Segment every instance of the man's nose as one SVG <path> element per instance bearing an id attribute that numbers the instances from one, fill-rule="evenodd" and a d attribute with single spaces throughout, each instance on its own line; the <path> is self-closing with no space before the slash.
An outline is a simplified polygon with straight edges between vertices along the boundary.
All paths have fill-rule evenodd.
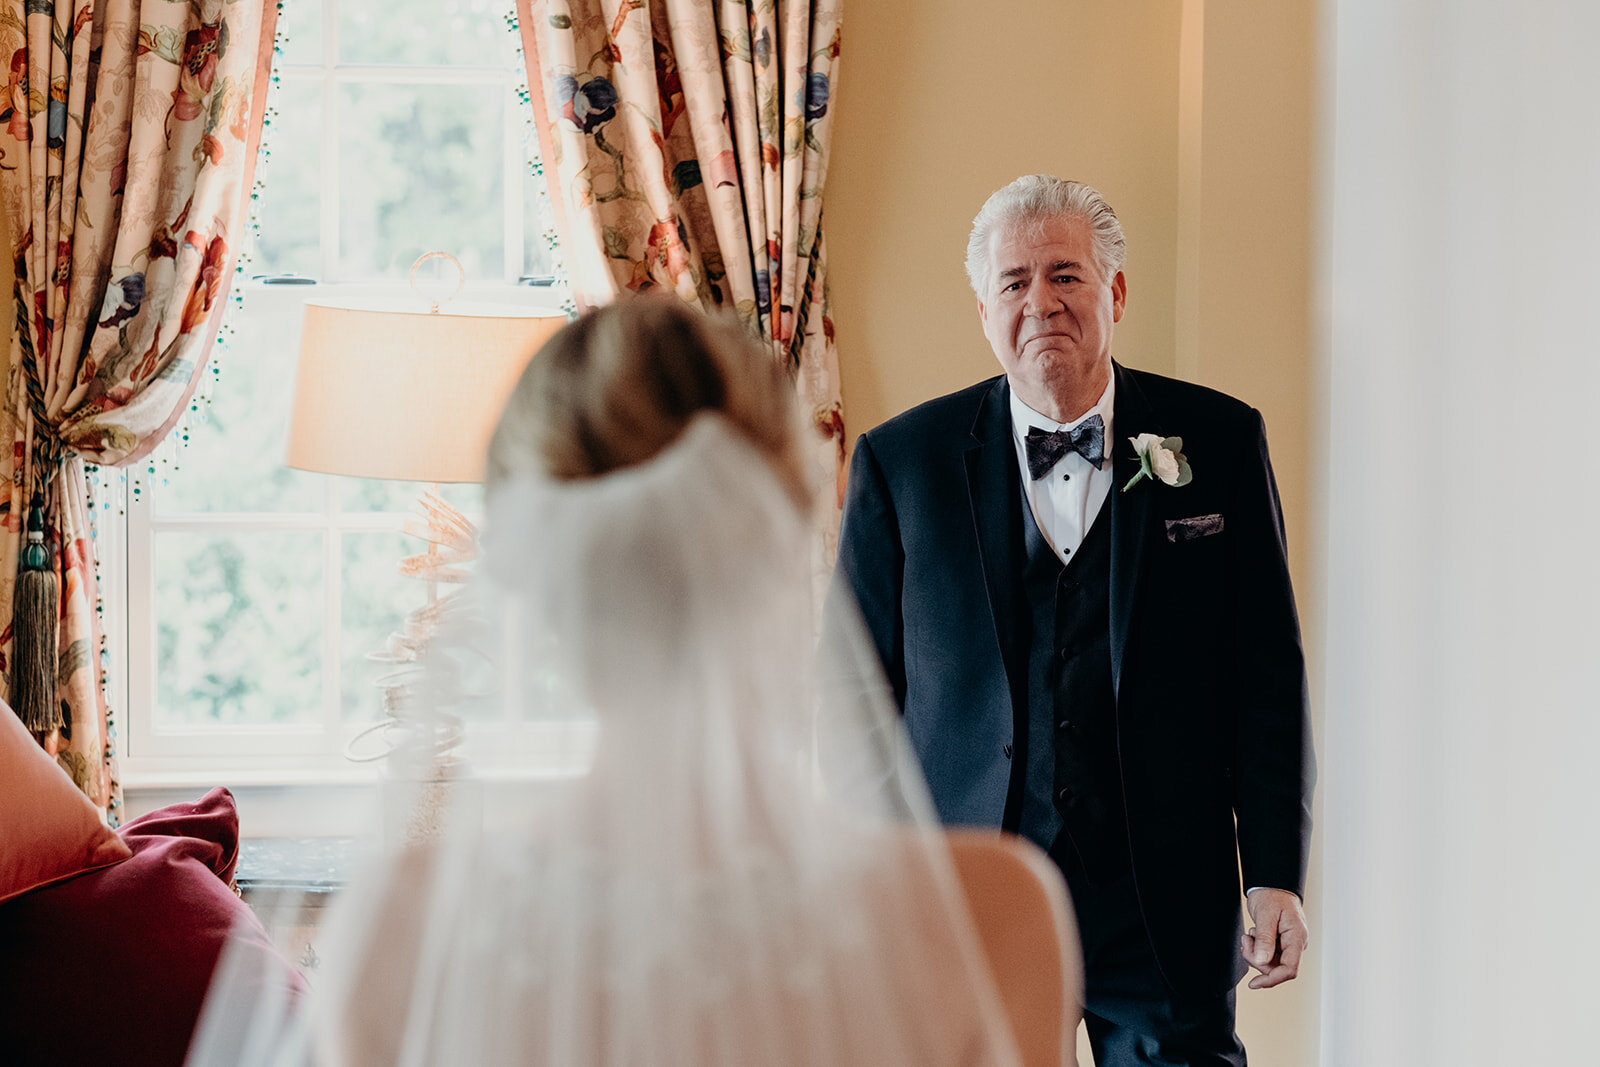
<path id="1" fill-rule="evenodd" d="M 1028 315 L 1039 318 L 1046 318 L 1064 309 L 1064 303 L 1050 286 L 1034 286 L 1029 289 L 1024 304 L 1024 310 Z"/>

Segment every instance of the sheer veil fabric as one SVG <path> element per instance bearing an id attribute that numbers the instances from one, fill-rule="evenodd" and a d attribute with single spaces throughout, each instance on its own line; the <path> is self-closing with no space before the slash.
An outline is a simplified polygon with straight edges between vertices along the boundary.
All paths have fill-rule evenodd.
<path id="1" fill-rule="evenodd" d="M 806 521 L 758 452 L 722 418 L 702 414 L 655 460 L 592 480 L 510 482 L 490 498 L 481 616 L 507 622 L 439 641 L 439 660 L 510 634 L 496 660 L 494 706 L 562 707 L 594 717 L 597 741 L 587 773 L 559 780 L 510 769 L 473 803 L 458 803 L 437 838 L 389 852 L 339 899 L 318 938 L 319 967 L 306 1009 L 290 1020 L 253 983 L 248 958 L 224 961 L 190 1063 L 821 1065 L 1015 1064 L 1017 1056 L 924 787 L 860 624 L 830 618 L 825 653 L 817 656 Z M 435 663 L 420 699 L 440 709 L 473 705 L 462 670 Z"/>

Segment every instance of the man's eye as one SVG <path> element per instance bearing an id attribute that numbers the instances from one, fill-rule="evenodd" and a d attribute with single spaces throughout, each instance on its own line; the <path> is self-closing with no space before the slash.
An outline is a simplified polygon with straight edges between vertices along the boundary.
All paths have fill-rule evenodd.
<path id="1" fill-rule="evenodd" d="M 1021 283 L 1015 281 L 1006 285 L 1002 290 L 1002 292 L 1010 292 L 1018 290 L 1021 286 Z"/>
<path id="2" fill-rule="evenodd" d="M 1069 283 L 1078 281 L 1077 276 L 1067 274 L 1069 275 L 1059 275 L 1056 279 L 1058 282 Z"/>

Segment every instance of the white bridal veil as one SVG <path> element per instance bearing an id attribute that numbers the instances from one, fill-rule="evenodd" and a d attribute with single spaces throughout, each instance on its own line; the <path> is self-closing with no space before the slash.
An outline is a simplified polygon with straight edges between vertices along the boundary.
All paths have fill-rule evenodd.
<path id="1" fill-rule="evenodd" d="M 511 767 L 478 790 L 458 784 L 444 830 L 430 841 L 394 850 L 343 893 L 318 936 L 313 991 L 299 1013 L 284 1016 L 237 956 L 221 967 L 190 1062 L 403 1064 L 914 1065 L 1015 1063 L 1016 1055 L 928 800 L 867 644 L 850 619 L 830 626 L 826 669 L 816 662 L 807 524 L 759 454 L 722 418 L 704 414 L 652 462 L 583 481 L 520 480 L 497 489 L 489 505 L 481 617 L 496 623 L 440 640 L 421 699 L 428 707 L 462 710 L 471 734 L 492 709 L 563 707 L 594 716 L 598 740 L 587 773 L 555 780 Z M 478 698 L 467 659 L 493 648 L 495 695 Z"/>

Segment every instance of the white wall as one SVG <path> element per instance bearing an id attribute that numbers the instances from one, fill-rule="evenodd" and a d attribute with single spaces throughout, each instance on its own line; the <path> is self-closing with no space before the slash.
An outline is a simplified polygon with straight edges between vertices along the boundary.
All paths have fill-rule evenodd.
<path id="1" fill-rule="evenodd" d="M 1331 351 L 1327 369 L 1327 594 L 1326 971 L 1324 1063 L 1368 1067 L 1595 1064 L 1594 1007 L 1600 1000 L 1600 910 L 1596 910 L 1600 664 L 1600 507 L 1593 462 L 1600 366 L 1594 315 L 1600 283 L 1600 6 L 1564 1 L 1341 0 L 1330 26 L 1338 33 L 1328 208 Z"/>

